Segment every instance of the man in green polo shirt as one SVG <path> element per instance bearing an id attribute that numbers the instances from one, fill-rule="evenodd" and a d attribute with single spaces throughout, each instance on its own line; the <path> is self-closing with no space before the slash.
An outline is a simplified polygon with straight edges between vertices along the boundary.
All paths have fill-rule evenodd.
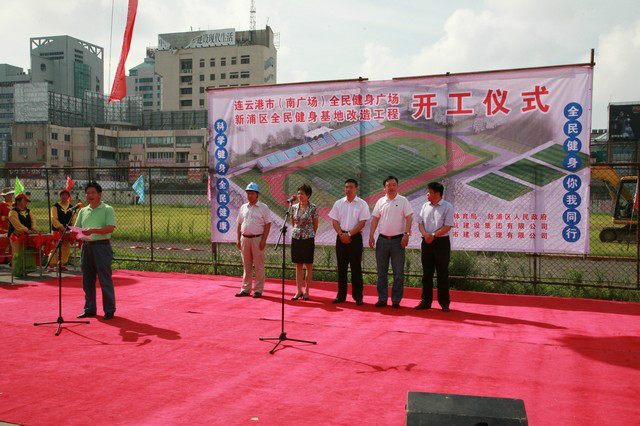
<path id="1" fill-rule="evenodd" d="M 97 312 L 96 301 L 96 276 L 99 280 L 102 293 L 104 320 L 113 319 L 116 308 L 111 266 L 113 258 L 113 253 L 110 242 L 110 237 L 116 226 L 116 222 L 114 209 L 101 201 L 102 189 L 98 183 L 90 182 L 85 189 L 85 194 L 88 205 L 79 211 L 75 226 L 83 229 L 82 233 L 88 236 L 83 243 L 81 253 L 81 265 L 83 277 L 83 287 L 85 294 L 85 304 L 83 313 L 76 317 L 83 318 L 95 316 Z"/>

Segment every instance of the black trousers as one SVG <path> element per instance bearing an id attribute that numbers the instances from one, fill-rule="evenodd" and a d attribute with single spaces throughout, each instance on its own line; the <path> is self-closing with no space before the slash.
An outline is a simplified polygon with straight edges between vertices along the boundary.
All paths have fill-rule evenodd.
<path id="1" fill-rule="evenodd" d="M 363 284 L 362 265 L 363 243 L 361 233 L 351 237 L 351 242 L 347 244 L 342 243 L 339 236 L 336 237 L 336 251 L 338 270 L 338 293 L 337 298 L 344 301 L 347 295 L 348 277 L 348 267 L 351 266 L 352 288 L 352 294 L 354 301 L 362 300 L 363 296 Z"/>
<path id="2" fill-rule="evenodd" d="M 427 305 L 431 305 L 433 297 L 433 278 L 434 272 L 437 272 L 437 289 L 438 301 L 441 307 L 449 307 L 450 301 L 449 292 L 448 271 L 451 249 L 450 240 L 448 236 L 445 237 L 437 237 L 430 244 L 426 244 L 423 239 L 421 249 L 421 257 L 423 269 L 422 285 L 423 283 L 422 299 Z"/>

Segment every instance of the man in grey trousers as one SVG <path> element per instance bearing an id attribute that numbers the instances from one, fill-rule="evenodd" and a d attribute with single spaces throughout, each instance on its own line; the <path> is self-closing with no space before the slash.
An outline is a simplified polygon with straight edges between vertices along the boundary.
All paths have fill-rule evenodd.
<path id="1" fill-rule="evenodd" d="M 76 317 L 80 318 L 93 317 L 97 314 L 96 299 L 96 275 L 99 280 L 102 293 L 104 320 L 113 319 L 116 308 L 111 266 L 113 258 L 113 253 L 110 241 L 110 237 L 116 226 L 116 221 L 114 209 L 101 201 L 102 189 L 98 183 L 90 182 L 85 189 L 85 194 L 88 205 L 79 211 L 75 226 L 83 229 L 82 233 L 88 236 L 83 243 L 81 253 L 81 264 L 83 279 L 83 289 L 85 293 L 85 304 L 83 313 Z"/>

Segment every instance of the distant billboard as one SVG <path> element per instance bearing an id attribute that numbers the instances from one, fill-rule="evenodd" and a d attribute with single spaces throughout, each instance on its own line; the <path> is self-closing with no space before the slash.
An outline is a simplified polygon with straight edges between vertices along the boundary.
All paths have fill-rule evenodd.
<path id="1" fill-rule="evenodd" d="M 609 106 L 609 140 L 614 141 L 631 141 L 640 139 L 640 103 L 635 103 L 617 104 L 611 103 Z"/>

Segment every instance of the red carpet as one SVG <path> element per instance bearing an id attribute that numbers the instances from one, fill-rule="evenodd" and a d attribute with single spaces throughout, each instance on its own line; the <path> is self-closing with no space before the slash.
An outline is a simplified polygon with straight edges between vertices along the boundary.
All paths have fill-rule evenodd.
<path id="1" fill-rule="evenodd" d="M 601 301 L 453 292 L 452 312 L 412 310 L 419 293 L 415 288 L 406 291 L 402 309 L 374 309 L 375 288 L 367 286 L 366 307 L 357 307 L 353 302 L 332 306 L 336 284 L 318 284 L 311 291 L 312 301 L 289 301 L 295 287 L 287 284 L 286 331 L 289 337 L 317 341 L 319 345 L 285 342 L 272 356 L 267 353 L 274 344 L 257 340 L 280 335 L 280 284 L 269 281 L 263 299 L 233 298 L 239 287 L 239 278 L 118 271 L 115 276 L 118 311 L 114 320 L 92 319 L 89 325 L 66 325 L 59 337 L 54 337 L 55 326 L 33 327 L 34 322 L 57 320 L 57 281 L 0 288 L 0 421 L 29 425 L 114 425 L 404 425 L 406 392 L 416 391 L 517 398 L 524 399 L 530 425 L 640 425 L 640 304 Z M 68 278 L 63 289 L 63 317 L 70 321 L 82 310 L 83 296 L 79 278 Z"/>

